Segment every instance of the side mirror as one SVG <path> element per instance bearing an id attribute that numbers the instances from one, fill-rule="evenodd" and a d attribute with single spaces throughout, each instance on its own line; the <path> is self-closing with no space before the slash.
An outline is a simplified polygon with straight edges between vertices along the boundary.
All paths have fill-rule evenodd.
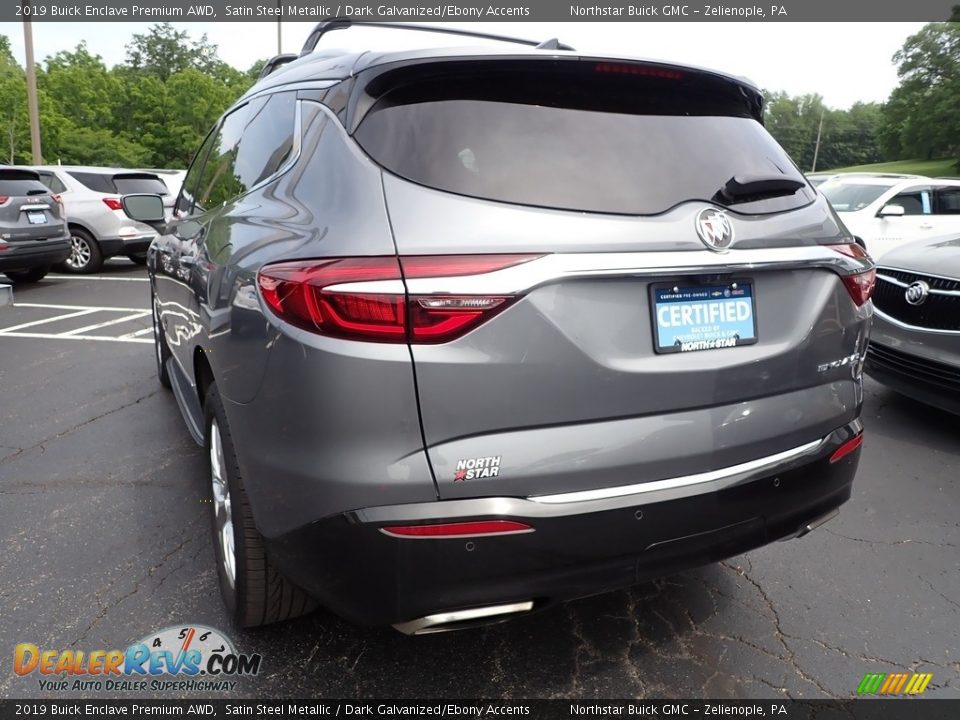
<path id="1" fill-rule="evenodd" d="M 160 195 L 152 194 L 132 194 L 121 197 L 121 204 L 124 212 L 130 219 L 147 224 L 157 230 L 166 225 L 166 221 L 163 200 Z"/>
<path id="2" fill-rule="evenodd" d="M 878 214 L 878 217 L 899 217 L 905 215 L 905 210 L 903 206 L 896 204 L 887 204 L 881 208 Z"/>

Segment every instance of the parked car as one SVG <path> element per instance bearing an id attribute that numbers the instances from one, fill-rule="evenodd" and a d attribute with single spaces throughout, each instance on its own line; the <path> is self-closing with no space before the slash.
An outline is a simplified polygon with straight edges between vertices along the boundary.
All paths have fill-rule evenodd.
<path id="1" fill-rule="evenodd" d="M 873 328 L 865 367 L 868 374 L 893 389 L 928 404 L 960 414 L 960 233 L 947 237 L 920 241 L 887 253 L 878 269 Z"/>
<path id="2" fill-rule="evenodd" d="M 141 172 L 145 172 L 155 174 L 162 180 L 168 189 L 168 192 L 171 199 L 175 199 L 179 194 L 184 178 L 186 174 L 186 170 L 169 169 L 146 169 Z M 174 202 L 170 202 L 168 207 L 172 208 Z"/>
<path id="3" fill-rule="evenodd" d="M 841 176 L 826 182 L 818 188 L 829 200 L 851 232 L 864 240 L 867 250 L 873 257 L 882 259 L 887 252 L 916 240 L 960 232 L 960 181 L 912 176 L 888 175 L 857 175 Z"/>
<path id="4" fill-rule="evenodd" d="M 168 188 L 156 174 L 112 168 L 68 166 L 44 166 L 35 168 L 42 181 L 62 197 L 71 236 L 71 254 L 58 269 L 75 273 L 95 273 L 101 268 L 104 259 L 123 254 L 135 262 L 145 263 L 147 247 L 156 235 L 155 230 L 141 223 L 132 222 L 123 212 L 120 205 L 120 195 L 137 192 L 162 194 L 167 206 L 172 209 L 175 197 L 169 194 Z"/>
<path id="5" fill-rule="evenodd" d="M 246 627 L 290 618 L 319 603 L 352 620 L 421 634 L 493 621 L 726 557 L 780 539 L 800 536 L 830 518 L 849 497 L 862 442 L 861 369 L 871 313 L 874 266 L 762 125 L 761 92 L 742 79 L 677 64 L 582 55 L 552 41 L 537 48 L 441 49 L 332 56 L 309 54 L 324 32 L 353 22 L 320 23 L 299 58 L 267 74 L 218 121 L 195 156 L 170 223 L 158 196 L 125 196 L 127 214 L 161 231 L 148 256 L 159 380 L 172 388 L 191 435 L 206 448 L 220 589 L 234 621 Z"/>
<path id="6" fill-rule="evenodd" d="M 47 187 L 40 182 L 39 175 L 34 171 L 0 166 L 0 269 L 12 283 L 30 283 L 39 281 L 48 273 L 52 266 L 64 260 L 70 253 L 70 243 L 60 199 Z"/>
<path id="7" fill-rule="evenodd" d="M 823 183 L 835 178 L 840 177 L 840 175 L 833 173 L 814 173 L 806 175 L 806 178 L 811 185 L 818 188 Z"/>

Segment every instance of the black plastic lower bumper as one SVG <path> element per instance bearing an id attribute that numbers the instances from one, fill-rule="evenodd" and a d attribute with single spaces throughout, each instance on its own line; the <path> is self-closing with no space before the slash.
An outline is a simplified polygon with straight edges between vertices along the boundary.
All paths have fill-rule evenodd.
<path id="1" fill-rule="evenodd" d="M 35 241 L 24 243 L 10 243 L 0 254 L 0 272 L 8 270 L 25 270 L 37 267 L 53 266 L 67 259 L 70 253 L 70 239 L 65 237 L 60 239 Z"/>
<path id="2" fill-rule="evenodd" d="M 391 625 L 436 613 L 482 606 L 531 601 L 538 607 L 635 584 L 640 581 L 723 559 L 775 541 L 802 534 L 806 526 L 836 509 L 849 498 L 859 456 L 859 449 L 832 463 L 829 455 L 861 430 L 859 421 L 833 433 L 810 457 L 713 492 L 700 485 L 655 502 L 645 494 L 605 501 L 548 505 L 517 498 L 484 498 L 372 509 L 333 516 L 268 542 L 268 553 L 282 571 L 336 613 L 360 624 Z M 384 527 L 423 523 L 427 513 L 431 522 L 446 523 L 495 518 L 516 520 L 531 526 L 535 531 L 511 535 L 462 538 L 398 538 L 381 532 Z"/>
<path id="3" fill-rule="evenodd" d="M 927 404 L 955 413 L 960 414 L 960 367 L 933 361 L 879 344 L 870 342 L 864 367 L 866 373 L 878 381 L 896 391 Z"/>

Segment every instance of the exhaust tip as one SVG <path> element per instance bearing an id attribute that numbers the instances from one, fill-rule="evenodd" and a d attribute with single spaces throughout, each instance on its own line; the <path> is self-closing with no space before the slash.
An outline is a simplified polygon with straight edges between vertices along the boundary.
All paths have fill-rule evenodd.
<path id="1" fill-rule="evenodd" d="M 828 513 L 814 520 L 805 526 L 803 528 L 797 537 L 802 537 L 823 525 L 839 515 L 839 509 L 836 508 Z"/>
<path id="2" fill-rule="evenodd" d="M 490 606 L 438 613 L 394 625 L 395 629 L 407 635 L 421 635 L 452 631 L 506 620 L 512 616 L 532 611 L 534 604 L 533 600 L 515 603 Z"/>

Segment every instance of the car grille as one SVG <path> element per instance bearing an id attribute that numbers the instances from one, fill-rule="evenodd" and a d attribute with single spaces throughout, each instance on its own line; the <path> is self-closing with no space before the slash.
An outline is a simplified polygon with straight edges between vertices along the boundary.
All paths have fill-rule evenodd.
<path id="1" fill-rule="evenodd" d="M 960 330 L 960 280 L 954 280 L 881 267 L 877 271 L 877 283 L 873 298 L 874 306 L 886 315 L 909 325 L 935 330 Z M 925 302 L 916 306 L 908 304 L 905 298 L 906 287 L 919 280 L 926 282 L 932 290 Z M 935 290 L 958 293 L 953 295 L 936 294 Z"/>
<path id="2" fill-rule="evenodd" d="M 868 373 L 872 370 L 893 374 L 918 383 L 934 387 L 943 391 L 960 394 L 960 367 L 929 360 L 870 342 L 867 353 L 866 368 Z"/>

